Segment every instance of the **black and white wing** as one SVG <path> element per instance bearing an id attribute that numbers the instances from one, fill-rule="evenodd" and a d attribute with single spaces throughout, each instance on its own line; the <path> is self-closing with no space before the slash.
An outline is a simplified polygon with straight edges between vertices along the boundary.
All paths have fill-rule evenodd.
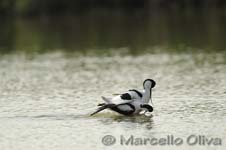
<path id="1" fill-rule="evenodd" d="M 138 91 L 134 90 L 130 90 L 126 93 L 124 93 L 120 95 L 118 95 L 112 98 L 108 98 L 102 97 L 102 98 L 106 103 L 110 104 L 114 104 L 118 105 L 127 103 L 131 103 L 135 100 L 138 100 L 142 98 L 142 94 Z"/>
<path id="2" fill-rule="evenodd" d="M 102 96 L 102 98 L 105 102 L 98 105 L 99 107 L 96 111 L 91 114 L 92 115 L 93 115 L 99 112 L 104 110 L 105 109 L 110 109 L 121 114 L 126 115 L 130 115 L 136 112 L 136 107 L 139 107 L 139 103 L 138 105 L 135 105 L 135 104 L 140 102 L 142 98 L 142 94 L 138 91 L 134 90 L 130 90 L 126 93 L 124 93 L 116 96 L 112 98 L 107 98 Z"/>

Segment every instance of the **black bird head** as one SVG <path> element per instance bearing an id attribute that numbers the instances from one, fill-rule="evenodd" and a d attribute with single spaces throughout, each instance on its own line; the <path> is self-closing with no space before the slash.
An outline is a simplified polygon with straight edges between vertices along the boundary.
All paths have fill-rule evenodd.
<path id="1" fill-rule="evenodd" d="M 155 87 L 156 83 L 153 79 L 146 79 L 143 83 L 144 90 L 146 88 L 150 88 L 150 89 Z"/>

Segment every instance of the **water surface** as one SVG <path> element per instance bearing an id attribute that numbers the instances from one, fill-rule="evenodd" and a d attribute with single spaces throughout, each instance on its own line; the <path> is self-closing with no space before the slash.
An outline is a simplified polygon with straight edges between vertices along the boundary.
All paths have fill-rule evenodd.
<path id="1" fill-rule="evenodd" d="M 121 146 L 119 142 L 120 135 L 128 136 L 132 135 L 143 138 L 157 137 L 158 138 L 173 135 L 176 137 L 185 138 L 192 134 L 222 138 L 224 143 L 226 139 L 225 133 L 226 105 L 226 70 L 225 53 L 162 53 L 135 55 L 127 54 L 122 56 L 118 55 L 105 56 L 71 54 L 65 53 L 60 51 L 56 52 L 35 55 L 17 54 L 2 55 L 0 61 L 0 107 L 0 149 L 76 149 L 80 147 L 87 149 L 116 148 L 121 149 L 133 148 L 134 149 L 150 149 L 154 148 L 167 149 L 179 149 L 183 148 L 192 149 L 223 149 L 223 146 L 188 146 L 186 143 L 181 146 Z M 147 78 L 152 78 L 156 80 L 157 84 L 153 92 L 154 111 L 152 117 L 139 116 L 129 117 L 122 116 L 106 111 L 92 117 L 88 115 L 96 108 L 96 104 L 102 101 L 100 97 L 102 95 L 111 97 L 113 93 L 120 93 L 132 88 L 142 89 L 142 81 Z M 114 135 L 117 139 L 115 146 L 104 146 L 101 142 L 101 138 L 106 135 Z"/>
<path id="2" fill-rule="evenodd" d="M 43 150 L 52 149 L 56 150 L 93 149 L 164 149 L 224 149 L 226 140 L 226 128 L 225 124 L 226 116 L 226 31 L 226 19 L 225 10 L 220 9 L 202 10 L 197 11 L 184 9 L 160 10 L 126 12 L 102 10 L 95 11 L 73 16 L 61 16 L 49 17 L 45 16 L 34 18 L 1 18 L 0 31 L 0 150 L 13 150 L 26 149 Z M 157 84 L 153 92 L 154 113 L 150 116 L 142 116 L 125 117 L 109 111 L 105 111 L 92 117 L 88 115 L 95 110 L 98 103 L 102 102 L 101 96 L 111 97 L 115 93 L 120 93 L 132 89 L 142 89 L 142 81 L 147 78 L 153 78 Z M 166 146 L 154 145 L 144 145 L 132 146 L 120 145 L 120 138 L 121 134 L 127 138 L 132 135 L 136 138 L 166 138 L 168 134 L 185 140 L 181 146 L 170 145 Z M 208 138 L 222 138 L 222 146 L 202 145 L 189 146 L 186 142 L 186 138 L 191 134 L 204 136 Z M 111 146 L 104 146 L 101 139 L 106 135 L 113 135 L 116 139 L 116 143 Z"/>

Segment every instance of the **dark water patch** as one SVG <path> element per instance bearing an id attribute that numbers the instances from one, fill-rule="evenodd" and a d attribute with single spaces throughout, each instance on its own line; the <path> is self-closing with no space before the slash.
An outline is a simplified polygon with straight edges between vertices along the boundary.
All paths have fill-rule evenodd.
<path id="1" fill-rule="evenodd" d="M 19 52 L 34 53 L 42 53 L 51 51 L 78 52 L 85 54 L 89 53 L 100 54 L 106 53 L 107 54 L 112 50 L 120 53 L 128 53 L 136 55 L 142 52 L 155 53 L 156 51 L 165 52 L 221 52 L 226 50 L 226 45 L 225 41 L 226 37 L 226 18 L 225 11 L 221 9 L 210 10 L 206 9 L 201 12 L 180 10 L 158 10 L 151 12 L 140 11 L 136 13 L 129 13 L 98 9 L 82 15 L 67 15 L 47 17 L 42 17 L 1 19 L 0 31 L 1 35 L 0 40 L 0 52 L 3 53 Z"/>

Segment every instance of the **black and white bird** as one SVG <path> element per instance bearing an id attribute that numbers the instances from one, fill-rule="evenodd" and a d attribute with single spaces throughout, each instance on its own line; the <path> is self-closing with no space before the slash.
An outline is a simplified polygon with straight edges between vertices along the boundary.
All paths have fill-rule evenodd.
<path id="1" fill-rule="evenodd" d="M 104 103 L 98 104 L 99 108 L 94 112 L 91 115 L 91 116 L 105 109 L 109 109 L 113 111 L 117 112 L 124 115 L 128 115 L 139 114 L 140 112 L 145 110 L 146 111 L 151 112 L 153 111 L 152 102 L 152 97 L 151 99 L 152 94 L 152 88 L 154 88 L 156 84 L 154 80 L 150 79 L 146 79 L 143 83 L 143 88 L 145 89 L 141 92 L 137 90 L 133 89 L 128 91 L 128 92 L 118 95 L 112 98 L 107 98 L 102 96 L 102 99 L 106 102 Z M 152 105 L 150 105 L 148 104 L 150 100 Z"/>

